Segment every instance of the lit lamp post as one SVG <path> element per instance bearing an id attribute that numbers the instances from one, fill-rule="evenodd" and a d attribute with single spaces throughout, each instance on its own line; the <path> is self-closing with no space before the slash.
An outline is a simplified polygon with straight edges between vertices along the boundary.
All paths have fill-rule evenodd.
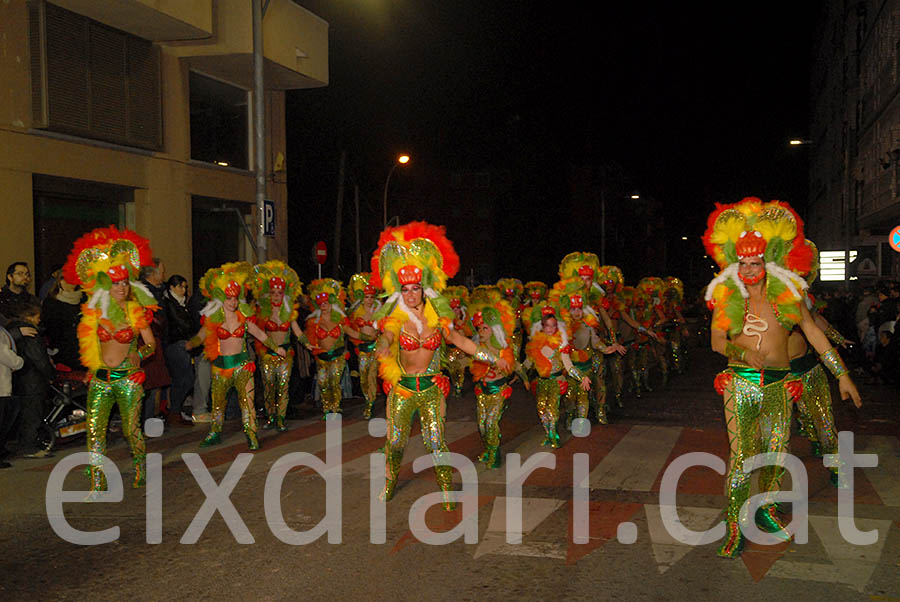
<path id="1" fill-rule="evenodd" d="M 405 165 L 410 161 L 410 157 L 405 154 L 399 156 L 389 171 L 385 184 L 383 198 L 383 228 L 386 229 L 387 225 L 387 204 L 389 185 L 391 177 L 397 166 L 402 164 Z"/>

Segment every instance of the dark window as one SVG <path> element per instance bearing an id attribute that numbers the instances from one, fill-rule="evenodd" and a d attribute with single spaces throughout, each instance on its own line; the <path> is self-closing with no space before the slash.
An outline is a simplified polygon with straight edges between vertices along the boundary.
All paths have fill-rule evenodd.
<path id="1" fill-rule="evenodd" d="M 248 136 L 248 92 L 238 87 L 207 77 L 195 72 L 190 72 L 190 113 L 191 159 L 218 164 L 248 170 L 249 141 Z"/>
<path id="2" fill-rule="evenodd" d="M 29 7 L 34 127 L 126 145 L 155 150 L 162 149 L 161 87 L 159 50 L 150 42 L 104 25 L 77 14 L 43 2 L 33 2 Z"/>

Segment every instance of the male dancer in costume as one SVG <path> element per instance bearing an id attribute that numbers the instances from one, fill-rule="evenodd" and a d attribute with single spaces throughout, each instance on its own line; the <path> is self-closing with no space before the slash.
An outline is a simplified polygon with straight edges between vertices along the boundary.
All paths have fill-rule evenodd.
<path id="1" fill-rule="evenodd" d="M 803 242 L 802 222 L 788 205 L 777 201 L 766 203 L 751 197 L 732 205 L 721 205 L 710 215 L 703 239 L 707 252 L 723 269 L 707 288 L 706 299 L 712 307 L 711 348 L 729 359 L 728 368 L 716 377 L 716 388 L 722 395 L 730 446 L 729 471 L 726 477 L 726 516 L 727 536 L 718 552 L 720 556 L 733 557 L 740 554 L 743 544 L 741 524 L 750 518 L 742 515 L 742 508 L 749 496 L 750 478 L 742 469 L 745 459 L 762 452 L 786 453 L 790 426 L 791 398 L 799 398 L 801 383 L 790 379 L 788 340 L 793 325 L 799 326 L 824 363 L 838 379 L 842 397 L 859 402 L 859 395 L 841 359 L 824 334 L 816 325 L 803 300 L 806 283 L 799 274 L 809 272 L 811 258 Z M 756 512 L 755 521 L 764 530 L 786 536 L 771 496 Z M 778 464 L 760 469 L 760 490 L 772 493 L 778 490 L 784 469 Z"/>
<path id="2" fill-rule="evenodd" d="M 454 315 L 447 299 L 440 294 L 446 285 L 446 280 L 457 273 L 459 259 L 443 228 L 423 222 L 412 223 L 383 231 L 371 262 L 374 285 L 383 287 L 388 297 L 377 316 L 381 321 L 383 333 L 378 349 L 379 372 L 387 392 L 386 486 L 381 497 L 386 501 L 393 497 L 414 413 L 419 412 L 423 440 L 432 453 L 435 463 L 435 477 L 444 495 L 449 494 L 452 484 L 452 468 L 437 463 L 448 449 L 444 437 L 445 397 L 449 391 L 449 379 L 440 373 L 441 348 L 446 340 L 482 362 L 494 365 L 501 371 L 512 369 L 508 361 L 498 357 L 460 334 L 451 327 Z M 444 510 L 452 510 L 456 505 L 445 496 Z"/>
<path id="3" fill-rule="evenodd" d="M 254 321 L 284 352 L 284 356 L 256 341 L 256 349 L 261 369 L 265 408 L 267 417 L 264 429 L 276 428 L 278 432 L 286 431 L 286 413 L 289 399 L 288 390 L 294 358 L 294 350 L 291 344 L 289 330 L 299 337 L 302 331 L 296 321 L 298 313 L 295 308 L 296 298 L 302 294 L 302 285 L 295 271 L 282 261 L 272 260 L 256 266 L 250 284 L 256 304 Z"/>
<path id="4" fill-rule="evenodd" d="M 64 269 L 65 281 L 81 286 L 89 298 L 88 302 L 82 305 L 82 316 L 77 330 L 81 361 L 91 374 L 87 397 L 87 447 L 91 455 L 90 476 L 92 496 L 107 489 L 106 477 L 101 468 L 101 460 L 106 451 L 106 439 L 109 416 L 113 405 L 118 405 L 122 423 L 122 433 L 130 445 L 135 473 L 133 487 L 142 487 L 145 483 L 145 445 L 140 422 L 144 375 L 140 365 L 141 361 L 155 352 L 156 342 L 150 329 L 151 314 L 158 308 L 152 293 L 137 280 L 141 267 L 152 265 L 152 254 L 147 240 L 130 231 L 111 226 L 94 230 L 76 240 Z"/>
<path id="5" fill-rule="evenodd" d="M 374 316 L 381 306 L 381 302 L 376 299 L 377 290 L 371 283 L 371 275 L 368 271 L 352 275 L 348 287 L 352 304 L 350 310 L 350 320 L 361 336 L 357 338 L 351 337 L 351 341 L 355 346 L 358 358 L 360 386 L 365 400 L 365 406 L 363 414 L 364 419 L 371 419 L 373 406 L 377 393 L 377 365 L 375 355 L 378 334 Z"/>

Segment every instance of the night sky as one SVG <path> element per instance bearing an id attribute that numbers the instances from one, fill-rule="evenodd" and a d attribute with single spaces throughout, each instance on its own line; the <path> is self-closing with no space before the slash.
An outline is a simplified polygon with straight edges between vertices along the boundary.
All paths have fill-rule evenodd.
<path id="1" fill-rule="evenodd" d="M 714 202 L 735 202 L 746 196 L 786 200 L 805 213 L 807 192 L 807 150 L 787 147 L 789 138 L 806 136 L 809 120 L 809 73 L 818 2 L 814 0 L 744 3 L 598 3 L 591 7 L 561 11 L 558 3 L 432 0 L 302 0 L 298 2 L 330 23 L 330 86 L 321 89 L 290 91 L 286 102 L 292 263 L 307 281 L 314 273 L 310 250 L 316 239 L 333 245 L 340 151 L 348 152 L 341 262 L 345 279 L 355 269 L 352 184 L 360 185 L 363 259 L 366 265 L 381 225 L 381 205 L 385 177 L 397 152 L 408 152 L 414 160 L 391 178 L 391 194 L 428 200 L 422 174 L 478 169 L 511 171 L 521 193 L 519 224 L 536 224 L 527 237 L 518 228 L 502 243 L 510 251 L 500 274 L 551 280 L 561 257 L 572 249 L 599 252 L 598 248 L 571 248 L 558 218 L 571 202 L 566 176 L 573 166 L 619 163 L 637 189 L 663 203 L 670 274 L 687 270 L 686 256 L 703 254 L 699 239 Z M 544 230 L 556 227 L 556 234 L 537 236 L 541 223 Z"/>

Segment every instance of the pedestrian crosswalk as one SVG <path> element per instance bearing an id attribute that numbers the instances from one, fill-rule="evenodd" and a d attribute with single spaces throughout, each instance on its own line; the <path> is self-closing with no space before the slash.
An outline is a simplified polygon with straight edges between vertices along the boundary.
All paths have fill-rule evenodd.
<path id="1" fill-rule="evenodd" d="M 472 547 L 472 557 L 539 557 L 570 564 L 583 561 L 605 545 L 645 544 L 658 574 L 666 573 L 698 549 L 713 555 L 714 544 L 700 548 L 676 540 L 664 523 L 659 491 L 663 473 L 675 459 L 689 452 L 705 452 L 727 461 L 727 440 L 722 430 L 639 424 L 594 425 L 587 437 L 576 437 L 563 433 L 563 445 L 557 450 L 539 446 L 544 434 L 539 424 L 508 419 L 503 423 L 505 466 L 493 470 L 476 463 L 481 520 L 485 522 L 477 545 Z M 744 555 L 748 570 L 755 579 L 766 575 L 844 584 L 863 590 L 878 564 L 889 532 L 897 527 L 890 518 L 900 506 L 900 439 L 883 435 L 856 436 L 856 453 L 878 453 L 878 466 L 856 470 L 857 528 L 879 532 L 877 544 L 857 547 L 843 540 L 837 520 L 837 498 L 821 460 L 805 458 L 815 510 L 809 517 L 810 531 L 827 556 L 785 558 L 785 548 L 801 544 L 785 544 L 769 554 Z M 724 475 L 707 467 L 696 466 L 683 472 L 677 484 L 677 515 L 680 526 L 695 532 L 708 530 L 722 521 Z M 344 488 L 355 487 L 361 504 L 368 502 L 369 479 L 383 477 L 370 469 L 370 456 L 383 445 L 384 422 L 349 419 L 340 422 L 340 450 Z M 325 422 L 317 418 L 293 422 L 288 433 L 262 432 L 262 449 L 256 452 L 248 472 L 263 472 L 286 453 L 305 452 L 323 459 L 337 448 L 329 449 Z M 198 450 L 199 434 L 191 431 L 148 442 L 148 452 L 163 453 L 163 471 L 186 471 L 181 453 L 198 452 L 209 470 L 224 472 L 239 453 L 247 452 L 242 433 L 228 430 L 222 446 Z M 518 454 L 522 464 L 539 451 L 552 454 L 556 467 L 536 469 L 523 481 L 521 543 L 508 543 L 506 470 L 511 454 Z M 483 449 L 475 421 L 457 420 L 446 423 L 445 434 L 450 450 L 472 459 Z M 432 471 L 412 472 L 414 459 L 427 453 L 418 424 L 413 426 L 400 475 L 401 482 L 434 479 Z M 587 486 L 591 495 L 586 509 L 589 534 L 585 543 L 573 544 L 573 526 L 576 520 L 572 488 Z M 423 489 L 400 485 L 391 507 L 408 508 Z M 131 457 L 126 446 L 116 446 L 108 454 L 122 470 L 127 472 Z M 576 454 L 587 454 L 587 478 L 573 483 L 573 462 Z M 541 527 L 549 524 L 568 523 L 568 532 Z M 407 533 L 396 553 L 415 539 Z M 51 470 L 52 462 L 28 470 Z"/>

